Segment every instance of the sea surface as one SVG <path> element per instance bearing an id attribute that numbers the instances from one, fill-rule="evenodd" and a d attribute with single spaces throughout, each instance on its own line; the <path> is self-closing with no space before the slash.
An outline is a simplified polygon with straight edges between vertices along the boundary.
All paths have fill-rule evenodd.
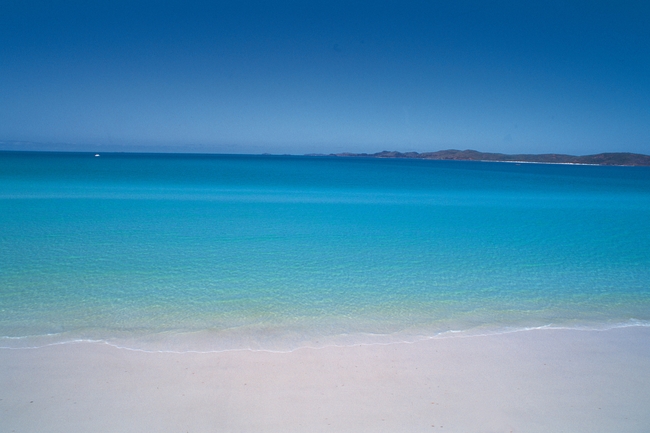
<path id="1" fill-rule="evenodd" d="M 593 329 L 650 325 L 650 168 L 325 157 L 151 154 L 0 152 L 0 347 L 23 348 L 86 340 L 103 341 L 121 347 L 157 351 L 214 351 L 238 349 L 291 350 L 299 347 L 383 343 L 450 336 L 496 333 L 542 327 Z"/>

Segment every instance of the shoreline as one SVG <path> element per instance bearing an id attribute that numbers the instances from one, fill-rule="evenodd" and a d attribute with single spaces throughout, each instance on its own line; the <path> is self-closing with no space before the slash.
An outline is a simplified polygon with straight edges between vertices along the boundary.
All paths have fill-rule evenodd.
<path id="1" fill-rule="evenodd" d="M 598 331 L 541 329 L 486 336 L 432 339 L 411 343 L 343 347 L 303 348 L 284 353 L 245 350 L 214 353 L 155 353 L 121 349 L 98 343 L 80 343 L 25 350 L 0 349 L 0 412 L 4 421 L 0 431 L 162 431 L 286 432 L 313 431 L 400 431 L 409 432 L 432 431 L 465 432 L 501 431 L 643 432 L 650 423 L 650 328 L 641 326 Z"/>
<path id="2" fill-rule="evenodd" d="M 495 328 L 481 327 L 469 329 L 434 332 L 430 335 L 403 331 L 386 334 L 361 332 L 357 333 L 314 337 L 315 340 L 302 342 L 294 347 L 284 348 L 273 348 L 274 344 L 270 344 L 266 347 L 259 343 L 256 347 L 246 347 L 241 343 L 240 347 L 218 348 L 207 348 L 211 346 L 219 346 L 219 336 L 211 330 L 193 331 L 167 331 L 129 337 L 99 338 L 81 337 L 41 343 L 36 345 L 18 346 L 5 345 L 7 341 L 25 341 L 44 340 L 61 336 L 61 333 L 21 336 L 0 336 L 0 350 L 35 350 L 49 347 L 82 344 L 92 344 L 105 345 L 116 349 L 147 353 L 194 354 L 214 354 L 243 351 L 248 352 L 290 353 L 303 349 L 320 350 L 330 348 L 341 348 L 361 346 L 383 346 L 403 344 L 415 344 L 425 341 L 464 338 L 488 337 L 535 331 L 547 331 L 605 332 L 612 330 L 630 328 L 650 328 L 650 322 L 635 319 L 629 321 L 597 326 L 578 325 L 574 326 L 549 324 L 540 326 Z M 180 346 L 179 341 L 183 341 L 184 350 L 175 349 Z M 239 336 L 244 340 L 250 339 L 252 336 Z M 156 350 L 154 346 L 164 346 Z M 230 341 L 237 340 L 230 337 Z"/>

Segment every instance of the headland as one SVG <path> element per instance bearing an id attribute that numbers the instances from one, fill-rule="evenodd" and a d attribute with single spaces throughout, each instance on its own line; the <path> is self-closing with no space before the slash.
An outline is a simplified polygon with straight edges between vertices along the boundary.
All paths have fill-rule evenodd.
<path id="1" fill-rule="evenodd" d="M 341 153 L 331 154 L 327 156 L 348 157 L 393 158 L 402 158 L 432 160 L 482 161 L 497 162 L 515 162 L 538 163 L 571 164 L 621 166 L 650 166 L 650 156 L 642 154 L 618 152 L 612 153 L 603 153 L 580 156 L 553 153 L 545 154 L 510 154 L 481 152 L 473 150 L 460 150 L 451 149 L 439 151 L 418 153 L 412 152 L 384 151 L 370 154 L 366 153 Z M 325 156 L 318 154 L 310 154 L 310 156 Z"/>

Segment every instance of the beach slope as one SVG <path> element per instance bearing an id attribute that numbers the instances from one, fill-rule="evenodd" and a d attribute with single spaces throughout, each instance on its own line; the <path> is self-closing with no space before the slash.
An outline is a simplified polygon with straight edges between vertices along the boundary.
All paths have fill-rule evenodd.
<path id="1" fill-rule="evenodd" d="M 239 351 L 215 353 L 150 353 L 120 349 L 99 343 L 75 343 L 35 349 L 0 349 L 0 432 L 58 432 L 81 431 L 106 432 L 306 432 L 582 432 L 646 432 L 650 421 L 650 327 L 630 327 L 606 331 L 536 330 L 489 336 L 440 338 L 412 343 L 315 349 L 305 348 L 286 353 Z"/>

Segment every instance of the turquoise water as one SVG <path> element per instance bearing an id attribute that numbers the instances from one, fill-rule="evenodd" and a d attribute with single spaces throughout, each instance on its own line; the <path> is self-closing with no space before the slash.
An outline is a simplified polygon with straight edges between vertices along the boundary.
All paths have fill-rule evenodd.
<path id="1" fill-rule="evenodd" d="M 223 350 L 244 348 L 286 350 L 302 346 L 407 341 L 436 336 L 488 333 L 547 326 L 597 329 L 650 324 L 650 168 L 313 157 L 193 155 L 22 153 L 0 152 L 0 347 L 32 347 L 75 340 L 102 340 L 119 346 L 152 350 Z"/>

